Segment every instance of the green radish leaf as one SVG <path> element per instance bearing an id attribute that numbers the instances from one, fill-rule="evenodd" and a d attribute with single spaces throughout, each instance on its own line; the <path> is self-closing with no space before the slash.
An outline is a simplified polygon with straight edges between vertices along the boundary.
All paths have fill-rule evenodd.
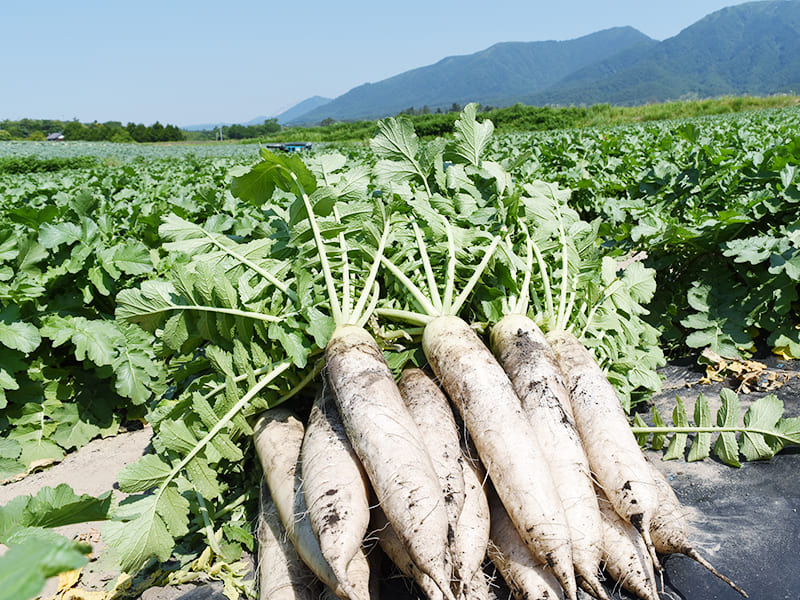
<path id="1" fill-rule="evenodd" d="M 184 419 L 164 421 L 160 424 L 158 440 L 159 446 L 158 450 L 162 451 L 166 449 L 174 451 L 181 455 L 188 455 L 198 443 L 196 436 L 190 431 Z"/>
<path id="2" fill-rule="evenodd" d="M 651 300 L 656 290 L 655 270 L 645 267 L 641 262 L 635 261 L 625 268 L 622 275 L 622 279 L 626 284 L 625 288 L 630 296 L 636 303 L 645 304 Z"/>
<path id="3" fill-rule="evenodd" d="M 175 304 L 177 293 L 174 286 L 171 282 L 156 280 L 143 281 L 139 289 L 122 290 L 117 296 L 117 305 L 116 314 L 117 318 L 138 324 L 147 331 L 154 331 L 165 321 Z"/>
<path id="4" fill-rule="evenodd" d="M 178 490 L 174 485 L 170 485 L 162 490 L 160 500 L 158 504 L 158 512 L 172 537 L 177 538 L 186 534 L 189 532 L 189 522 L 188 517 L 190 510 L 190 501 L 183 495 Z"/>
<path id="5" fill-rule="evenodd" d="M 396 162 L 416 163 L 416 157 L 419 147 L 419 143 L 412 122 L 406 117 L 386 118 L 378 122 L 378 134 L 370 140 L 370 145 L 373 151 L 378 158 Z"/>
<path id="6" fill-rule="evenodd" d="M 24 600 L 37 597 L 44 587 L 47 579 L 64 572 L 84 567 L 90 561 L 87 555 L 91 553 L 91 547 L 86 544 L 75 543 L 59 535 L 57 540 L 37 538 L 31 538 L 19 544 L 11 545 L 0 561 L 0 600 Z"/>
<path id="7" fill-rule="evenodd" d="M 18 350 L 26 354 L 35 350 L 39 345 L 41 341 L 39 330 L 33 324 L 24 322 L 19 320 L 20 315 L 18 306 L 12 304 L 4 308 L 0 313 L 0 345 L 4 345 L 7 349 Z"/>
<path id="8" fill-rule="evenodd" d="M 204 497 L 208 499 L 213 499 L 217 497 L 221 494 L 221 488 L 216 476 L 215 471 L 209 466 L 208 462 L 197 456 L 186 465 L 186 470 L 192 483 L 194 484 L 198 492 Z"/>
<path id="9" fill-rule="evenodd" d="M 468 163 L 477 167 L 481 165 L 482 154 L 494 130 L 494 125 L 489 119 L 485 120 L 481 123 L 477 122 L 476 117 L 478 105 L 474 103 L 470 103 L 465 107 L 454 125 L 454 136 L 455 142 L 454 149 L 457 155 L 461 157 Z"/>
<path id="10" fill-rule="evenodd" d="M 311 171 L 305 165 L 299 156 L 278 156 L 263 148 L 260 153 L 262 160 L 247 171 L 236 170 L 231 182 L 231 192 L 235 197 L 259 206 L 264 205 L 273 195 L 276 188 L 293 193 L 298 191 L 298 185 L 306 195 L 312 194 L 316 188 L 316 179 Z"/>
<path id="11" fill-rule="evenodd" d="M 739 410 L 739 401 L 738 396 L 732 391 L 724 387 L 720 392 L 720 396 L 722 404 L 717 413 L 717 425 L 720 427 L 733 428 L 738 426 Z M 739 446 L 736 437 L 736 432 L 728 431 L 720 433 L 714 446 L 714 452 L 724 463 L 737 468 L 741 466 L 739 459 Z"/>
<path id="12" fill-rule="evenodd" d="M 421 179 L 418 167 L 413 163 L 388 160 L 381 160 L 374 166 L 374 173 L 379 184 L 383 186 L 390 186 L 393 184 L 402 184 L 415 181 L 419 183 Z"/>
<path id="13" fill-rule="evenodd" d="M 766 431 L 774 431 L 783 413 L 783 403 L 775 395 L 771 394 L 757 400 L 746 412 L 744 416 L 744 423 L 745 427 Z M 765 439 L 764 434 L 745 430 L 742 434 L 740 442 L 740 450 L 747 460 L 756 460 L 772 458 L 774 452 Z"/>
<path id="14" fill-rule="evenodd" d="M 335 323 L 332 318 L 324 314 L 314 307 L 309 307 L 304 313 L 308 326 L 307 331 L 314 339 L 315 344 L 320 348 L 325 348 L 335 329 Z"/>
<path id="15" fill-rule="evenodd" d="M 22 435 L 15 435 L 14 437 L 22 446 L 22 451 L 19 460 L 25 465 L 29 465 L 36 461 L 43 461 L 52 460 L 59 461 L 64 458 L 65 453 L 63 449 L 57 444 L 45 437 L 48 434 L 43 430 L 38 430 Z"/>
<path id="16" fill-rule="evenodd" d="M 671 460 L 683 457 L 688 439 L 688 433 L 678 432 L 673 435 L 665 454 L 664 460 Z M 676 427 L 689 427 L 687 414 L 683 402 L 680 397 L 676 396 L 676 406 L 673 410 L 673 422 Z"/>
<path id="17" fill-rule="evenodd" d="M 14 234 L 13 230 L 9 228 L 10 229 L 0 230 L 0 263 L 10 261 L 17 257 L 19 252 L 17 248 L 17 238 Z"/>
<path id="18" fill-rule="evenodd" d="M 69 341 L 75 346 L 75 357 L 82 361 L 88 358 L 97 366 L 112 365 L 117 353 L 116 348 L 120 345 L 121 333 L 113 321 L 91 320 L 81 317 L 63 317 L 56 315 L 51 315 L 42 319 L 41 335 L 52 340 L 54 346 L 59 346 Z"/>
<path id="19" fill-rule="evenodd" d="M 82 235 L 81 226 L 76 223 L 66 222 L 60 223 L 46 223 L 41 226 L 39 230 L 39 242 L 41 246 L 48 249 L 52 249 L 64 244 L 72 244 L 80 240 Z"/>
<path id="20" fill-rule="evenodd" d="M 120 490 L 126 493 L 135 493 L 144 492 L 160 484 L 168 477 L 172 470 L 172 467 L 158 456 L 149 454 L 142 457 L 136 462 L 125 466 L 118 474 L 118 479 Z"/>
<path id="21" fill-rule="evenodd" d="M 306 345 L 306 342 L 301 333 L 296 329 L 289 327 L 284 323 L 272 323 L 269 327 L 269 334 L 270 338 L 277 340 L 285 351 L 287 356 L 291 358 L 295 365 L 301 368 L 305 367 L 308 357 L 309 349 Z"/>
<path id="22" fill-rule="evenodd" d="M 133 403 L 138 405 L 143 404 L 156 395 L 162 393 L 165 388 L 166 371 L 162 362 L 157 359 L 154 350 L 154 339 L 151 335 L 135 325 L 122 322 L 117 323 L 123 335 L 124 345 L 112 364 L 115 376 L 115 389 L 122 396 L 131 399 Z"/>
<path id="23" fill-rule="evenodd" d="M 661 450 L 664 446 L 668 435 L 664 433 L 656 433 L 653 435 L 652 446 L 653 450 Z M 665 427 L 665 422 L 654 404 L 651 413 L 655 427 Z"/>
<path id="24" fill-rule="evenodd" d="M 691 462 L 702 460 L 709 457 L 712 439 L 712 435 L 709 431 L 696 433 L 688 455 L 687 460 Z M 708 401 L 704 395 L 700 393 L 695 403 L 694 412 L 694 422 L 697 427 L 706 428 L 712 426 Z"/>
<path id="25" fill-rule="evenodd" d="M 307 166 L 317 178 L 322 180 L 327 185 L 332 185 L 336 182 L 331 180 L 334 173 L 344 167 L 347 162 L 347 157 L 336 151 L 309 158 L 306 162 Z"/>
<path id="26" fill-rule="evenodd" d="M 45 487 L 29 499 L 21 517 L 20 525 L 29 526 L 47 527 L 49 528 L 92 521 L 104 520 L 108 518 L 112 499 L 110 490 L 96 498 L 86 494 L 78 496 L 68 484 L 61 484 L 54 488 Z"/>
<path id="27" fill-rule="evenodd" d="M 143 243 L 136 241 L 131 241 L 112 247 L 112 259 L 114 267 L 123 273 L 130 275 L 142 275 L 152 272 L 154 268 L 148 248 Z"/>
<path id="28" fill-rule="evenodd" d="M 786 446 L 790 444 L 800 445 L 800 417 L 780 419 L 776 429 L 779 435 L 775 437 L 767 436 L 771 447 L 776 453 Z"/>
<path id="29" fill-rule="evenodd" d="M 142 497 L 131 497 L 120 503 L 120 508 L 136 516 L 126 521 L 110 521 L 103 526 L 104 540 L 118 553 L 120 566 L 124 572 L 133 573 L 139 570 L 153 557 L 162 562 L 168 561 L 174 547 L 174 541 L 163 519 L 156 510 L 157 496 L 146 496 Z"/>
<path id="30" fill-rule="evenodd" d="M 640 447 L 644 448 L 647 444 L 650 434 L 646 431 L 642 431 L 642 432 L 634 434 Z M 647 424 L 638 412 L 634 417 L 634 421 L 633 422 L 634 426 L 642 428 L 647 428 Z"/>
<path id="31" fill-rule="evenodd" d="M 44 487 L 33 496 L 29 495 L 15 497 L 14 501 L 0 508 L 0 540 L 6 540 L 10 533 L 20 527 L 57 527 L 91 521 L 104 520 L 108 518 L 112 500 L 110 491 L 97 498 L 86 494 L 78 496 L 67 484 L 61 484 L 54 488 Z"/>

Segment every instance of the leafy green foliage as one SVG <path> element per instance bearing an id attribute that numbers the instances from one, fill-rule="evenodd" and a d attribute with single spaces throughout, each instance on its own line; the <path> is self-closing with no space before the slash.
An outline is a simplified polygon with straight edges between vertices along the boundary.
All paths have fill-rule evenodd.
<path id="1" fill-rule="evenodd" d="M 514 158 L 531 148 L 533 158 L 519 167 L 519 175 L 530 182 L 541 177 L 573 189 L 570 203 L 586 219 L 601 219 L 599 232 L 609 253 L 622 257 L 645 251 L 644 265 L 657 271 L 658 292 L 650 303 L 648 321 L 660 330 L 671 353 L 684 355 L 708 347 L 727 357 L 747 356 L 761 343 L 788 357 L 800 356 L 797 291 L 798 203 L 800 199 L 797 170 L 793 166 L 800 158 L 797 111 L 764 111 L 731 117 L 603 130 L 564 131 L 537 137 L 509 136 L 492 145 L 492 150 Z"/>
<path id="2" fill-rule="evenodd" d="M 0 560 L 0 598 L 11 600 L 25 600 L 37 596 L 44 586 L 46 579 L 62 572 L 83 567 L 88 561 L 87 555 L 92 550 L 88 544 L 71 541 L 49 529 L 55 527 L 89 521 L 105 520 L 109 517 L 111 502 L 110 491 L 97 498 L 87 495 L 77 496 L 68 485 L 63 484 L 53 488 L 45 487 L 34 496 L 19 496 L 0 508 L 0 542 L 8 546 L 8 550 Z"/>
<path id="3" fill-rule="evenodd" d="M 728 354 L 746 352 L 766 337 L 776 350 L 792 356 L 798 342 L 797 318 L 797 145 L 776 118 L 773 145 L 760 151 L 749 138 L 761 122 L 735 126 L 713 123 L 600 132 L 560 132 L 541 138 L 498 136 L 471 104 L 454 121 L 454 138 L 424 141 L 407 118 L 382 120 L 370 147 L 288 156 L 261 151 L 260 159 L 142 161 L 63 174 L 0 178 L 0 190 L 13 201 L 0 212 L 0 477 L 22 474 L 34 461 L 54 460 L 96 436 L 116 433 L 126 419 L 144 417 L 153 427 L 153 452 L 119 473 L 120 488 L 131 494 L 114 512 L 105 534 L 124 569 L 132 571 L 174 555 L 189 563 L 207 546 L 220 561 L 235 561 L 253 542 L 250 524 L 258 475 L 249 446 L 253 417 L 262 410 L 289 401 L 302 411 L 320 367 L 323 350 L 336 326 L 352 322 L 372 327 L 393 369 L 424 361 L 418 344 L 419 328 L 400 329 L 401 323 L 424 324 L 426 316 L 457 311 L 483 332 L 511 309 L 525 305 L 544 328 L 568 328 L 580 336 L 600 362 L 628 408 L 658 388 L 662 332 L 673 348 L 713 347 Z M 741 417 L 737 402 L 727 395 L 715 415 L 703 398 L 689 410 L 679 402 L 669 425 L 655 412 L 652 426 L 636 431 L 671 456 L 694 460 L 714 454 L 729 463 L 766 456 L 797 440 L 797 425 L 771 400 L 760 401 Z"/>
<path id="4" fill-rule="evenodd" d="M 209 220 L 219 209 L 232 209 L 210 185 L 228 183 L 225 163 L 210 162 L 203 168 L 191 161 L 176 163 L 158 161 L 146 166 L 104 165 L 93 159 L 80 170 L 15 175 L 11 178 L 0 176 L 0 192 L 5 197 L 0 212 L 0 404 L 5 416 L 0 422 L 0 440 L 12 442 L 0 458 L 0 480 L 22 473 L 35 461 L 59 460 L 67 450 L 80 447 L 94 437 L 116 434 L 125 418 L 139 418 L 143 412 L 142 406 L 165 390 L 165 367 L 156 355 L 153 336 L 138 327 L 113 320 L 117 293 L 167 268 L 176 259 L 160 246 L 158 230 L 162 213 Z M 217 220 L 216 229 L 235 233 L 254 230 L 256 219 L 242 210 L 235 219 Z M 185 168 L 186 178 L 175 177 L 176 168 Z"/>
<path id="5" fill-rule="evenodd" d="M 787 446 L 800 444 L 800 417 L 783 418 L 784 404 L 774 395 L 767 395 L 755 401 L 742 415 L 740 409 L 738 396 L 730 390 L 722 389 L 720 393 L 721 404 L 713 422 L 708 399 L 701 393 L 694 404 L 693 419 L 690 419 L 683 401 L 678 396 L 672 416 L 673 425 L 667 425 L 654 405 L 652 412 L 653 426 L 648 426 L 638 414 L 633 429 L 642 447 L 650 441 L 650 447 L 655 450 L 662 450 L 669 436 L 669 443 L 664 456 L 664 460 L 684 458 L 688 441 L 693 436 L 686 460 L 691 461 L 704 460 L 712 452 L 727 465 L 740 467 L 740 456 L 749 461 L 768 459 Z"/>

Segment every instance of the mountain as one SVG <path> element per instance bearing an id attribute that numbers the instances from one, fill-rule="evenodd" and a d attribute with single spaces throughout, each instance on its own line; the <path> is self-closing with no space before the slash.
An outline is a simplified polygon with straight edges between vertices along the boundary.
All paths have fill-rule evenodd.
<path id="1" fill-rule="evenodd" d="M 647 46 L 658 43 L 632 27 L 620 27 L 602 31 L 569 41 L 513 42 L 500 43 L 475 54 L 448 57 L 432 65 L 415 69 L 376 83 L 368 83 L 355 88 L 320 107 L 298 116 L 288 123 L 314 123 L 330 117 L 339 120 L 370 119 L 395 114 L 409 107 L 449 108 L 454 101 L 460 104 L 473 101 L 489 104 L 508 104 L 526 94 L 544 89 L 558 81 L 563 75 L 632 47 Z"/>
<path id="2" fill-rule="evenodd" d="M 629 105 L 686 98 L 702 98 L 726 95 L 764 95 L 800 91 L 800 1 L 779 0 L 749 3 L 722 9 L 707 16 L 675 36 L 649 48 L 631 49 L 572 73 L 548 89 L 530 94 L 522 100 L 529 104 L 570 104 L 606 102 L 614 104 Z"/>
<path id="3" fill-rule="evenodd" d="M 378 82 L 361 85 L 321 106 L 285 121 L 289 124 L 313 124 L 328 118 L 339 120 L 373 119 L 395 114 L 410 107 L 448 108 L 454 103 L 463 104 L 473 101 L 486 105 L 505 106 L 520 102 L 534 105 L 607 103 L 625 105 L 671 100 L 745 94 L 761 95 L 800 91 L 800 0 L 770 0 L 736 5 L 712 13 L 669 39 L 659 42 L 630 27 L 612 28 L 569 41 L 519 42 L 500 43 L 470 55 L 448 57 L 434 64 L 408 71 Z"/>
<path id="4" fill-rule="evenodd" d="M 278 115 L 277 116 L 278 123 L 283 124 L 288 123 L 297 118 L 311 111 L 327 104 L 331 102 L 331 99 L 323 97 L 317 95 L 306 99 L 283 112 Z"/>

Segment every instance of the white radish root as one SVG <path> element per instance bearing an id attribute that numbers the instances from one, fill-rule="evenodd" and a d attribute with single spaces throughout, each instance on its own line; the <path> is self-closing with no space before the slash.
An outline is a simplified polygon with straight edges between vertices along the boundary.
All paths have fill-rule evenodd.
<path id="1" fill-rule="evenodd" d="M 299 556 L 287 536 L 274 503 L 271 498 L 265 482 L 262 482 L 260 493 L 260 508 L 257 532 L 258 552 L 259 600 L 314 600 L 318 595 L 315 589 L 315 577 Z"/>
<path id="2" fill-rule="evenodd" d="M 487 552 L 490 535 L 490 520 L 489 507 L 484 486 L 486 482 L 485 471 L 479 461 L 464 456 L 462 460 L 463 478 L 465 485 L 465 502 L 456 526 L 454 544 L 454 561 L 459 567 L 459 573 L 462 585 L 471 589 L 463 589 L 466 595 L 482 593 L 481 581 L 486 584 L 481 568 Z"/>
<path id="3" fill-rule="evenodd" d="M 373 534 L 378 540 L 378 544 L 388 558 L 397 566 L 401 573 L 416 583 L 429 600 L 443 600 L 442 592 L 432 579 L 419 568 L 406 550 L 403 543 L 389 523 L 380 507 L 373 507 L 372 512 L 372 524 Z"/>
<path id="4" fill-rule="evenodd" d="M 465 586 L 464 591 L 461 597 L 465 600 L 493 600 L 494 598 L 490 589 L 488 580 L 483 570 L 478 569 L 467 586 Z"/>
<path id="5" fill-rule="evenodd" d="M 598 500 L 602 517 L 603 531 L 603 559 L 606 571 L 621 586 L 643 600 L 658 600 L 657 586 L 652 561 L 642 537 L 634 527 L 618 515 L 608 499 L 598 489 Z"/>
<path id="6" fill-rule="evenodd" d="M 450 587 L 452 565 L 447 546 L 448 519 L 441 487 L 418 428 L 405 405 L 389 368 L 380 349 L 370 335 L 361 327 L 347 325 L 336 329 L 326 348 L 327 371 L 339 412 L 351 443 L 369 478 L 375 493 L 388 520 L 417 566 L 433 580 L 448 600 L 455 600 Z"/>
<path id="7" fill-rule="evenodd" d="M 512 314 L 503 318 L 493 327 L 490 340 L 493 351 L 509 377 L 545 456 L 570 529 L 574 565 L 578 584 L 596 597 L 607 600 L 607 595 L 598 578 L 602 553 L 602 523 L 586 455 L 572 416 L 569 398 L 569 391 L 555 355 L 544 335 L 533 320 L 524 315 Z"/>
<path id="8" fill-rule="evenodd" d="M 514 598 L 518 600 L 554 600 L 561 597 L 561 587 L 552 572 L 533 556 L 517 532 L 511 519 L 496 495 L 492 493 L 488 496 L 491 516 L 491 539 L 488 549 L 488 555 L 508 586 Z"/>
<path id="9" fill-rule="evenodd" d="M 577 591 L 572 561 L 572 552 L 568 525 L 547 464 L 527 418 L 508 378 L 490 351 L 461 318 L 441 315 L 426 325 L 423 335 L 423 350 L 434 372 L 459 412 L 502 502 L 522 538 L 534 554 L 550 566 L 570 599 L 575 600 Z"/>
<path id="10" fill-rule="evenodd" d="M 353 588 L 348 576 L 348 566 L 354 558 L 358 564 L 352 567 L 367 571 L 366 579 L 369 579 L 369 569 L 361 550 L 361 545 L 368 529 L 370 516 L 366 475 L 347 437 L 332 398 L 332 394 L 324 383 L 312 407 L 301 448 L 302 486 L 308 509 L 308 518 L 312 529 L 316 535 L 323 555 L 343 587 L 350 590 L 351 595 L 366 593 L 363 587 L 358 591 Z"/>
<path id="11" fill-rule="evenodd" d="M 650 535 L 650 525 L 658 507 L 657 490 L 645 458 L 631 430 L 617 394 L 590 353 L 573 334 L 562 331 L 553 331 L 546 336 L 558 359 L 561 369 L 567 380 L 573 414 L 589 463 L 592 475 L 613 505 L 616 512 L 639 531 L 645 542 L 655 567 L 661 569 Z"/>
<path id="12" fill-rule="evenodd" d="M 348 591 L 342 587 L 322 555 L 319 545 L 306 515 L 306 506 L 299 475 L 297 471 L 304 432 L 303 424 L 288 410 L 279 407 L 263 412 L 256 423 L 253 436 L 255 448 L 262 467 L 269 491 L 286 532 L 301 558 L 321 581 L 330 588 L 341 598 L 348 598 Z M 358 584 L 351 579 L 353 586 Z"/>
<path id="13" fill-rule="evenodd" d="M 441 486 L 449 522 L 448 539 L 451 545 L 458 520 L 465 502 L 465 486 L 461 463 L 462 459 L 458 432 L 453 414 L 448 400 L 436 383 L 421 369 L 411 368 L 403 370 L 398 385 L 402 397 L 411 415 L 419 429 Z M 457 563 L 455 567 L 458 573 Z"/>

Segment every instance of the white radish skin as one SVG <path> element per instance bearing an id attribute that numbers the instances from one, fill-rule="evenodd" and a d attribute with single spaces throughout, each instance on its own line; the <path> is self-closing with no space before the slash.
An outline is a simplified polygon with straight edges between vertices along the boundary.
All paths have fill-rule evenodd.
<path id="1" fill-rule="evenodd" d="M 483 570 L 478 569 L 466 587 L 465 587 L 463 595 L 461 597 L 465 600 L 493 600 L 494 596 L 493 596 L 489 587 L 489 583 Z"/>
<path id="2" fill-rule="evenodd" d="M 423 335 L 423 350 L 434 372 L 459 412 L 502 502 L 525 543 L 538 558 L 550 566 L 571 600 L 576 600 L 576 588 L 569 531 L 564 513 L 544 456 L 535 439 L 535 435 L 508 378 L 490 351 L 464 321 L 455 316 L 441 316 L 426 325 Z"/>
<path id="3" fill-rule="evenodd" d="M 288 539 L 274 503 L 271 498 L 264 482 L 261 487 L 259 520 L 257 529 L 258 551 L 259 600 L 313 600 L 318 597 L 314 587 L 315 578 L 312 573 L 299 557 L 295 548 Z"/>
<path id="4" fill-rule="evenodd" d="M 718 571 L 693 547 L 688 537 L 689 528 L 684 514 L 684 510 L 674 491 L 664 475 L 655 466 L 648 462 L 651 471 L 658 490 L 659 508 L 651 524 L 651 536 L 657 552 L 668 555 L 678 553 L 683 554 L 696 561 L 744 597 L 748 597 L 747 593 L 730 579 Z"/>
<path id="5" fill-rule="evenodd" d="M 462 457 L 458 432 L 453 414 L 448 400 L 436 383 L 421 369 L 411 368 L 403 371 L 398 384 L 401 395 L 411 415 L 419 429 L 441 486 L 449 523 L 448 539 L 452 545 L 455 528 L 465 502 L 465 486 L 461 463 Z M 458 573 L 458 564 L 454 567 Z"/>
<path id="6" fill-rule="evenodd" d="M 461 464 L 465 486 L 465 502 L 456 526 L 454 546 L 454 558 L 462 583 L 470 582 L 468 589 L 462 590 L 468 595 L 482 592 L 481 581 L 486 584 L 481 567 L 487 552 L 490 535 L 490 521 L 489 506 L 484 487 L 485 481 L 485 473 L 482 465 L 477 460 L 463 457 Z"/>
<path id="7" fill-rule="evenodd" d="M 651 522 L 658 508 L 657 490 L 646 460 L 637 443 L 615 391 L 590 353 L 573 334 L 562 331 L 547 333 L 546 339 L 554 350 L 567 381 L 575 423 L 583 444 L 593 476 L 607 496 L 617 513 L 638 530 L 643 537 L 656 569 L 660 567 L 650 535 Z"/>
<path id="8" fill-rule="evenodd" d="M 493 327 L 490 340 L 492 349 L 511 381 L 545 455 L 569 525 L 572 541 L 573 561 L 579 585 L 599 599 L 608 600 L 598 576 L 602 553 L 602 523 L 587 458 L 573 419 L 569 399 L 569 391 L 555 355 L 540 329 L 533 320 L 523 315 L 512 314 L 503 318 Z"/>
<path id="9" fill-rule="evenodd" d="M 416 583 L 429 600 L 443 600 L 442 592 L 429 576 L 422 572 L 407 552 L 403 543 L 388 522 L 384 513 L 379 507 L 373 507 L 372 512 L 372 526 L 379 545 L 388 558 L 397 566 L 401 573 Z"/>
<path id="10" fill-rule="evenodd" d="M 491 539 L 488 549 L 488 555 L 512 592 L 513 597 L 518 600 L 555 600 L 561 598 L 561 587 L 552 572 L 544 567 L 542 563 L 536 560 L 518 534 L 510 517 L 497 497 L 491 493 L 489 500 L 491 519 Z"/>
<path id="11" fill-rule="evenodd" d="M 418 567 L 435 581 L 447 600 L 454 600 L 450 585 L 452 567 L 447 549 L 448 521 L 440 484 L 419 430 L 404 403 L 394 379 L 381 351 L 370 335 L 361 327 L 348 325 L 337 328 L 326 347 L 326 361 L 329 380 L 333 389 L 338 409 L 350 441 L 368 476 L 379 502 L 393 528 Z"/>
<path id="12" fill-rule="evenodd" d="M 300 481 L 300 475 L 297 471 L 304 432 L 303 424 L 288 410 L 279 407 L 263 412 L 254 428 L 254 443 L 270 493 L 286 532 L 301 558 L 321 581 L 330 588 L 341 598 L 348 598 L 348 591 L 344 589 L 325 560 L 306 514 L 306 505 Z M 351 582 L 354 586 L 359 584 L 351 578 Z M 359 594 L 360 599 L 368 596 Z"/>
<path id="13" fill-rule="evenodd" d="M 603 531 L 603 558 L 607 572 L 621 586 L 643 600 L 658 600 L 657 588 L 652 561 L 642 537 L 634 527 L 618 515 L 608 499 L 598 489 L 598 500 L 602 517 Z"/>
<path id="14" fill-rule="evenodd" d="M 367 532 L 370 516 L 366 475 L 347 437 L 330 393 L 324 387 L 312 406 L 301 449 L 302 486 L 308 507 L 308 518 L 312 529 L 316 535 L 323 555 L 344 588 L 349 588 L 352 594 L 357 594 L 349 580 L 347 572 L 348 566 L 356 556 L 361 570 L 366 569 L 368 579 L 369 568 L 364 560 L 361 544 Z"/>

